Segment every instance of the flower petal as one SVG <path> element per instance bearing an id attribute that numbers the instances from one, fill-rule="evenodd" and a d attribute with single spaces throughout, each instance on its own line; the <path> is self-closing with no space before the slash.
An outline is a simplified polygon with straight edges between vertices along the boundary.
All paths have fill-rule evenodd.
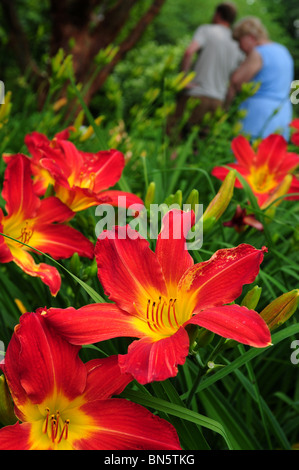
<path id="1" fill-rule="evenodd" d="M 248 178 L 249 172 L 247 168 L 243 168 L 242 166 L 238 164 L 231 163 L 227 165 L 230 168 L 225 168 L 220 166 L 214 167 L 211 173 L 214 176 L 222 181 L 224 181 L 230 170 L 234 169 L 242 175 L 246 180 L 247 176 Z M 238 175 L 236 175 L 236 177 L 234 185 L 236 188 L 243 188 L 243 186 L 239 180 L 238 179 Z"/>
<path id="2" fill-rule="evenodd" d="M 0 429 L 0 450 L 30 450 L 31 446 L 30 440 L 31 424 L 27 423 L 23 423 L 21 424 L 17 422 L 16 424 L 9 426 L 3 427 L 5 428 Z"/>
<path id="3" fill-rule="evenodd" d="M 124 155 L 120 152 L 114 149 L 106 151 L 102 151 L 95 153 L 89 153 L 81 152 L 83 159 L 87 162 L 88 166 L 88 172 L 95 173 L 94 186 L 93 191 L 96 193 L 113 186 L 118 182 L 122 174 L 125 164 Z"/>
<path id="4" fill-rule="evenodd" d="M 61 278 L 59 273 L 57 269 L 53 266 L 43 263 L 36 264 L 32 256 L 27 252 L 24 249 L 11 246 L 10 249 L 14 262 L 25 272 L 31 276 L 35 277 L 39 277 L 42 281 L 45 284 L 49 287 L 52 295 L 55 296 L 59 290 L 61 285 Z"/>
<path id="5" fill-rule="evenodd" d="M 7 239 L 7 238 L 1 235 L 0 238 L 0 262 L 3 263 L 9 262 L 13 260 L 12 254 L 11 253 L 6 243 Z M 3 233 L 4 233 L 4 229 L 2 223 L 3 217 L 3 213 L 1 209 L 0 210 L 0 232 Z"/>
<path id="6" fill-rule="evenodd" d="M 154 415 L 142 406 L 123 399 L 116 399 L 102 400 L 84 405 L 82 409 L 85 413 L 93 417 L 95 425 L 92 429 L 88 429 L 89 434 L 87 439 L 83 438 L 73 442 L 74 448 L 78 450 L 156 450 L 164 449 L 175 450 L 180 450 L 181 448 L 177 434 L 173 426 L 166 421 Z"/>
<path id="7" fill-rule="evenodd" d="M 74 217 L 75 213 L 71 210 L 56 197 L 53 196 L 42 199 L 40 206 L 37 216 L 35 220 L 39 224 L 49 224 L 54 222 L 58 223 L 62 223 L 68 221 Z"/>
<path id="8" fill-rule="evenodd" d="M 298 193 L 297 195 L 293 195 L 293 196 L 286 197 L 286 199 L 293 200 L 298 200 L 299 198 L 299 181 L 297 177 L 293 175 L 292 180 L 288 193 L 293 194 Z"/>
<path id="9" fill-rule="evenodd" d="M 294 145 L 299 146 L 299 132 L 294 132 L 296 133 L 292 134 L 291 139 L 291 141 Z"/>
<path id="10" fill-rule="evenodd" d="M 71 257 L 74 253 L 78 253 L 78 255 L 93 259 L 94 255 L 94 247 L 93 243 L 78 231 L 72 227 L 65 225 L 40 225 L 36 224 L 36 227 L 30 240 L 29 245 L 43 252 L 48 254 L 55 259 L 63 259 Z"/>
<path id="11" fill-rule="evenodd" d="M 226 338 L 232 339 L 241 343 L 255 347 L 268 347 L 271 343 L 271 337 L 269 329 L 264 321 L 257 312 L 238 305 L 231 305 L 227 306 L 208 308 L 193 316 L 186 324 L 196 324 Z"/>
<path id="12" fill-rule="evenodd" d="M 263 259 L 263 254 L 266 249 L 259 250 L 247 244 L 241 244 L 238 247 L 218 250 L 209 260 L 195 265 L 187 271 L 180 281 L 179 288 L 182 298 L 189 298 L 189 302 L 193 305 L 192 313 L 197 313 L 203 309 L 212 306 L 217 306 L 232 302 L 242 293 L 242 288 L 244 284 L 248 284 L 254 281 L 259 271 L 260 264 Z"/>
<path id="13" fill-rule="evenodd" d="M 184 328 L 180 328 L 174 335 L 154 342 L 147 338 L 135 341 L 128 347 L 128 354 L 119 356 L 119 364 L 122 371 L 133 375 L 139 383 L 144 384 L 154 381 L 161 381 L 171 377 L 176 376 L 178 371 L 177 366 L 184 364 L 187 355 L 189 350 L 189 336 Z"/>
<path id="14" fill-rule="evenodd" d="M 177 210 L 174 210 L 169 212 L 163 217 L 161 234 L 160 232 L 157 241 L 155 253 L 161 266 L 168 289 L 173 285 L 173 292 L 168 292 L 172 298 L 176 293 L 178 282 L 186 270 L 194 264 L 193 259 L 187 250 L 186 239 L 188 233 L 195 221 L 194 212 L 185 212 Z"/>
<path id="15" fill-rule="evenodd" d="M 257 162 L 257 156 L 251 146 L 249 142 L 245 137 L 240 135 L 232 140 L 231 148 L 240 166 L 248 169 L 252 166 L 255 166 Z"/>
<path id="16" fill-rule="evenodd" d="M 101 233 L 96 244 L 95 252 L 98 268 L 98 275 L 106 294 L 111 300 L 115 301 L 120 308 L 136 316 L 138 310 L 141 316 L 146 314 L 143 310 L 146 303 L 147 299 L 158 297 L 161 295 L 167 296 L 167 290 L 161 267 L 158 262 L 156 255 L 151 251 L 148 241 L 140 236 L 139 233 L 128 227 L 115 227 L 115 231 L 105 232 Z M 137 310 L 134 307 L 135 303 Z"/>
<path id="17" fill-rule="evenodd" d="M 269 168 L 269 172 L 277 175 L 277 179 L 281 179 L 288 172 L 295 169 L 299 164 L 299 156 L 294 153 L 287 153 L 287 142 L 282 135 L 274 134 L 270 134 L 267 138 L 263 139 L 259 145 L 257 155 L 261 166 L 266 164 Z"/>
<path id="18" fill-rule="evenodd" d="M 111 205 L 115 207 L 123 207 L 130 208 L 134 211 L 140 211 L 144 206 L 143 201 L 139 197 L 134 194 L 117 190 L 108 190 L 106 191 L 102 191 L 97 194 L 97 203 L 99 204 L 106 203 Z M 133 205 L 138 205 L 139 207 Z"/>
<path id="19" fill-rule="evenodd" d="M 79 347 L 72 345 L 66 341 L 59 335 L 48 325 L 43 316 L 37 313 L 25 313 L 20 318 L 20 323 L 14 333 L 19 343 L 19 349 L 14 342 L 12 349 L 8 344 L 5 360 L 5 375 L 12 394 L 14 397 L 14 383 L 19 381 L 19 383 L 25 391 L 31 402 L 39 404 L 43 402 L 46 397 L 54 393 L 61 393 L 71 400 L 83 393 L 86 385 L 86 369 L 83 363 L 78 356 Z"/>
<path id="20" fill-rule="evenodd" d="M 41 154 L 40 148 L 47 147 L 50 145 L 50 141 L 45 135 L 35 131 L 31 133 L 26 135 L 24 141 L 25 145 L 27 146 L 28 150 L 33 157 L 37 160 L 39 159 L 42 153 Z"/>
<path id="21" fill-rule="evenodd" d="M 42 166 L 47 169 L 55 180 L 63 183 L 67 181 L 69 186 L 72 187 L 76 182 L 77 178 L 79 178 L 84 164 L 84 159 L 82 154 L 72 142 L 66 140 L 54 139 L 52 144 L 55 150 L 56 155 L 55 159 L 51 158 L 51 153 L 47 155 L 49 147 L 44 150 L 46 158 L 41 161 Z"/>
<path id="22" fill-rule="evenodd" d="M 22 220 L 33 217 L 40 205 L 40 201 L 33 191 L 33 183 L 31 177 L 30 160 L 24 155 L 18 154 L 10 159 L 5 172 L 5 177 L 3 185 L 2 196 L 6 202 L 5 208 L 9 216 L 14 213 L 14 217 L 18 217 Z"/>
<path id="23" fill-rule="evenodd" d="M 129 374 L 121 373 L 121 371 L 118 362 L 118 356 L 116 355 L 100 359 L 89 360 L 85 365 L 87 369 L 87 382 L 84 397 L 87 403 L 96 400 L 104 400 L 112 397 L 110 396 L 120 394 L 124 389 L 134 378 Z"/>
<path id="24" fill-rule="evenodd" d="M 289 126 L 298 130 L 299 130 L 299 118 L 294 118 L 289 125 Z"/>
<path id="25" fill-rule="evenodd" d="M 144 335 L 135 327 L 134 322 L 135 318 L 123 311 L 113 304 L 98 303 L 100 304 L 90 304 L 76 310 L 72 306 L 65 309 L 53 308 L 47 309 L 41 309 L 45 319 L 63 338 L 75 345 L 80 345 L 91 344 L 117 337 L 139 337 Z"/>
<path id="26" fill-rule="evenodd" d="M 1 368 L 4 373 L 12 395 L 14 404 L 18 408 L 22 408 L 23 404 L 24 406 L 28 400 L 26 393 L 20 382 L 19 364 L 20 342 L 18 336 L 15 334 L 13 334 L 9 343 L 6 354 L 5 360 L 1 364 Z M 17 332 L 18 325 L 16 329 Z M 21 419 L 19 415 L 17 416 Z"/>
<path id="27" fill-rule="evenodd" d="M 63 185 L 56 182 L 54 186 L 55 191 L 55 195 L 60 199 L 62 203 L 66 205 L 69 209 L 75 213 L 93 206 L 97 205 L 98 203 L 96 194 L 85 188 L 75 187 L 70 188 L 66 185 Z"/>

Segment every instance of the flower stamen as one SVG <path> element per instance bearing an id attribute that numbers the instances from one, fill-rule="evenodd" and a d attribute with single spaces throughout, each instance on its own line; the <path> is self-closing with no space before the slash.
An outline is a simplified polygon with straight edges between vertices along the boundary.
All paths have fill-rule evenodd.
<path id="1" fill-rule="evenodd" d="M 61 420 L 60 412 L 58 411 L 50 416 L 50 409 L 45 407 L 46 414 L 45 421 L 43 429 L 43 433 L 48 435 L 52 442 L 53 443 L 59 444 L 64 437 L 65 441 L 68 437 L 68 429 L 70 421 L 69 419 L 64 420 L 64 425 L 60 424 Z M 51 422 L 49 430 L 48 431 L 49 423 L 49 417 Z M 61 430 L 59 434 L 59 429 Z"/>
<path id="2" fill-rule="evenodd" d="M 175 305 L 176 299 L 170 299 L 167 303 L 160 295 L 158 302 L 148 299 L 147 303 L 147 307 L 146 318 L 148 326 L 152 332 L 161 333 L 163 332 L 163 329 L 171 328 L 172 329 L 178 329 L 180 326 L 178 322 L 176 314 Z M 167 305 L 167 310 L 164 314 L 164 309 Z"/>
<path id="3" fill-rule="evenodd" d="M 45 409 L 46 413 L 47 413 L 44 427 L 43 432 L 45 435 L 47 432 L 49 418 L 49 414 L 50 412 L 49 408 L 47 408 Z"/>
<path id="4" fill-rule="evenodd" d="M 25 225 L 26 226 L 21 229 L 21 236 L 16 239 L 20 240 L 23 243 L 28 244 L 33 234 L 33 230 L 29 227 L 29 224 L 27 220 Z"/>
<path id="5" fill-rule="evenodd" d="M 59 439 L 57 442 L 59 444 L 61 441 L 63 437 L 64 434 L 64 439 L 67 440 L 68 436 L 68 429 L 70 421 L 68 418 L 66 421 L 65 419 L 64 425 L 61 432 Z"/>

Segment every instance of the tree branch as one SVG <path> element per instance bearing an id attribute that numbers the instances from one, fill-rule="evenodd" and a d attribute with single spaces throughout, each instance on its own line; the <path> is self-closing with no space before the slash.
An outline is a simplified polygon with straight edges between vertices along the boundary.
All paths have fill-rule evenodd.
<path id="1" fill-rule="evenodd" d="M 108 64 L 102 69 L 94 80 L 87 93 L 85 97 L 86 102 L 88 103 L 95 92 L 100 89 L 103 84 L 118 62 L 124 58 L 127 53 L 137 42 L 140 39 L 146 28 L 153 20 L 160 11 L 162 7 L 166 0 L 154 0 L 153 4 L 149 8 L 147 11 L 135 26 L 128 36 L 121 44 L 117 53 L 110 63 Z"/>

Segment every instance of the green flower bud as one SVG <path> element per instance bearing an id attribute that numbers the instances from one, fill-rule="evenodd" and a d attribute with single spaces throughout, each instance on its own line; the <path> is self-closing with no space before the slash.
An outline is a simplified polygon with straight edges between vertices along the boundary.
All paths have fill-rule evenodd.
<path id="1" fill-rule="evenodd" d="M 147 192 L 145 198 L 145 205 L 146 209 L 149 209 L 151 204 L 154 202 L 156 186 L 155 182 L 151 182 L 148 187 Z"/>
<path id="2" fill-rule="evenodd" d="M 255 310 L 261 295 L 262 290 L 263 289 L 258 286 L 255 286 L 246 294 L 241 303 L 241 306 L 244 306 L 248 308 L 248 309 Z"/>
<path id="3" fill-rule="evenodd" d="M 291 291 L 280 296 L 263 309 L 260 313 L 261 317 L 265 320 L 270 330 L 273 330 L 277 328 L 287 321 L 295 312 L 298 306 L 299 300 L 299 289 L 295 289 Z"/>
<path id="4" fill-rule="evenodd" d="M 190 205 L 191 211 L 192 209 L 195 215 L 196 217 L 197 215 L 198 208 L 199 202 L 199 195 L 198 190 L 194 189 L 193 189 L 189 195 L 186 201 L 186 205 Z"/>
<path id="5" fill-rule="evenodd" d="M 204 328 L 201 328 L 198 333 L 196 338 L 197 348 L 204 347 L 206 347 L 213 339 L 215 335 L 214 333 Z"/>
<path id="6" fill-rule="evenodd" d="M 14 424 L 17 420 L 17 419 L 14 413 L 14 406 L 4 375 L 0 375 L 0 423 L 5 426 Z"/>
<path id="7" fill-rule="evenodd" d="M 172 194 L 168 196 L 165 200 L 165 204 L 169 205 L 167 206 L 173 206 L 171 205 L 176 204 L 180 207 L 182 207 L 182 192 L 181 190 L 177 190 L 175 194 Z"/>
<path id="8" fill-rule="evenodd" d="M 228 173 L 223 182 L 218 192 L 208 206 L 203 215 L 203 225 L 206 230 L 212 226 L 220 218 L 227 208 L 231 200 L 233 195 L 234 187 L 236 176 L 236 172 L 233 170 Z"/>

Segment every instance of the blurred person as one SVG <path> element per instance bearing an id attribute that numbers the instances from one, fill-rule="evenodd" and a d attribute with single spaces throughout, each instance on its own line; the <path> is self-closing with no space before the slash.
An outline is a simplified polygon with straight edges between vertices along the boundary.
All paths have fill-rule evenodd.
<path id="1" fill-rule="evenodd" d="M 290 97 L 291 82 L 294 78 L 294 63 L 291 55 L 286 47 L 270 39 L 267 31 L 259 18 L 249 16 L 240 20 L 233 28 L 233 36 L 238 42 L 241 49 L 246 55 L 246 59 L 232 75 L 227 100 L 228 105 L 245 82 L 252 82 L 259 83 L 260 87 L 256 93 L 241 104 L 240 109 L 246 110 L 246 115 L 242 122 L 242 132 L 249 135 L 251 139 L 264 138 L 273 133 L 279 133 L 289 140 L 289 124 L 292 119 L 292 108 Z"/>
<path id="2" fill-rule="evenodd" d="M 200 124 L 204 115 L 208 112 L 214 113 L 218 107 L 222 107 L 226 97 L 230 76 L 244 58 L 244 54 L 240 50 L 237 42 L 233 40 L 231 28 L 237 15 L 237 10 L 234 4 L 230 2 L 225 2 L 218 5 L 215 10 L 211 24 L 206 24 L 202 25 L 197 28 L 189 45 L 185 51 L 182 61 L 182 70 L 187 74 L 192 68 L 195 55 L 197 55 L 194 66 L 195 78 L 192 80 L 178 97 L 177 106 L 172 121 L 177 122 L 182 116 L 186 107 L 187 101 L 191 98 L 195 98 L 200 101 L 195 107 L 191 114 L 189 121 L 189 125 Z"/>

